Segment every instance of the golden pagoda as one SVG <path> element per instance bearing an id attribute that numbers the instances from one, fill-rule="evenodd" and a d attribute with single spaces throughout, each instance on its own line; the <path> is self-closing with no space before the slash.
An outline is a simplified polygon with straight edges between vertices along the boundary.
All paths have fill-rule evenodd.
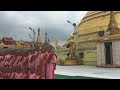
<path id="1" fill-rule="evenodd" d="M 107 49 L 103 48 L 105 47 L 105 42 L 112 42 L 112 43 L 112 48 L 115 49 L 117 47 L 119 47 L 119 41 L 116 41 L 120 39 L 120 29 L 119 31 L 120 25 L 120 11 L 89 11 L 83 18 L 80 22 L 78 26 L 77 27 L 76 31 L 78 35 L 77 37 L 77 41 L 74 40 L 76 39 L 72 38 L 76 35 L 70 36 L 69 41 L 71 40 L 75 43 L 76 42 L 78 42 L 77 47 L 77 53 L 78 59 L 80 63 L 81 64 L 86 65 L 90 65 L 105 66 L 106 64 L 106 62 L 110 62 L 111 61 L 106 61 L 105 58 L 108 59 L 108 57 L 104 55 L 107 53 L 105 53 Z M 120 63 L 119 58 L 120 60 L 120 57 L 118 58 L 119 55 L 112 51 L 112 53 L 111 58 L 112 56 L 111 63 L 109 64 L 115 65 L 119 63 Z M 116 49 L 115 51 L 119 53 L 119 48 L 118 50 Z M 113 59 L 117 57 L 118 59 Z M 115 44 L 114 42 L 115 42 L 117 43 Z M 115 46 L 113 46 L 113 45 L 117 45 Z M 110 45 L 109 47 L 111 47 Z"/>

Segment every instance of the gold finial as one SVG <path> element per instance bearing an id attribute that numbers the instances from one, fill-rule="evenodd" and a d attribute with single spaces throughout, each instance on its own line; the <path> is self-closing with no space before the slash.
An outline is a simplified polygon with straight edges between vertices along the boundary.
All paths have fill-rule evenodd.
<path id="1" fill-rule="evenodd" d="M 114 12 L 115 11 L 110 11 L 110 19 L 108 27 L 108 32 L 109 30 L 111 35 L 112 34 L 119 33 L 120 31 L 120 30 L 117 23 L 115 19 Z"/>
<path id="2" fill-rule="evenodd" d="M 47 29 L 46 27 L 45 38 L 45 42 L 48 43 L 49 42 L 48 37 Z"/>
<path id="3" fill-rule="evenodd" d="M 37 43 L 40 44 L 42 43 L 40 35 L 40 28 L 38 26 L 38 34 L 37 39 Z"/>

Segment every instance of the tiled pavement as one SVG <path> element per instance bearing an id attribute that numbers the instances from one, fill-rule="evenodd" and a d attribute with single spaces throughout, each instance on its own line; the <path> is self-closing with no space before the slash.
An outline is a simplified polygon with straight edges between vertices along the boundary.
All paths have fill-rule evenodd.
<path id="1" fill-rule="evenodd" d="M 99 78 L 114 79 L 120 79 L 120 68 L 99 68 L 95 66 L 86 66 L 82 65 L 76 66 L 59 66 L 57 65 L 55 72 L 55 74 L 61 75 L 74 76 L 79 76 L 90 77 Z"/>

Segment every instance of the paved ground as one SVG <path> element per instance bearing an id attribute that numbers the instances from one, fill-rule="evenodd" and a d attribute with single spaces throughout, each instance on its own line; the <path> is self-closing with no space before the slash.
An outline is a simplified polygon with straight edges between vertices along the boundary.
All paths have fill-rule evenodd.
<path id="1" fill-rule="evenodd" d="M 60 75 L 75 76 L 92 77 L 97 78 L 115 79 L 120 79 L 120 68 L 99 68 L 95 66 L 87 66 L 81 65 L 79 66 L 57 66 L 56 69 L 55 74 Z"/>
<path id="2" fill-rule="evenodd" d="M 95 78 L 91 77 L 79 76 L 73 76 L 61 75 L 56 74 L 55 77 L 55 79 L 104 79 L 102 78 Z"/>

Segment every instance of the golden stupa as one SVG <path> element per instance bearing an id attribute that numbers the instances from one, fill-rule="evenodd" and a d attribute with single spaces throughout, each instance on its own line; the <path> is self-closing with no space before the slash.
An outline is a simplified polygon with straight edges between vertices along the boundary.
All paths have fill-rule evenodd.
<path id="1" fill-rule="evenodd" d="M 77 34 L 77 39 L 72 38 L 73 36 L 74 38 L 74 35 L 70 35 L 70 38 L 67 40 L 71 41 L 71 39 L 74 43 L 77 42 L 78 42 L 76 46 L 77 46 L 77 54 L 76 52 L 78 59 L 78 60 L 80 64 L 89 65 L 97 65 L 97 45 L 98 41 L 104 41 L 107 37 L 107 40 L 113 40 L 120 39 L 119 29 L 115 30 L 115 28 L 120 28 L 120 11 L 114 11 L 114 15 L 111 15 L 111 11 L 88 11 L 81 21 L 80 21 L 79 25 L 78 25 L 76 30 Z M 108 32 L 106 31 L 110 31 L 111 34 L 112 35 L 107 35 Z M 103 31 L 105 35 L 103 36 L 102 37 Z M 110 30 L 110 28 L 114 28 L 112 29 Z M 74 39 L 74 41 L 72 40 Z"/>

